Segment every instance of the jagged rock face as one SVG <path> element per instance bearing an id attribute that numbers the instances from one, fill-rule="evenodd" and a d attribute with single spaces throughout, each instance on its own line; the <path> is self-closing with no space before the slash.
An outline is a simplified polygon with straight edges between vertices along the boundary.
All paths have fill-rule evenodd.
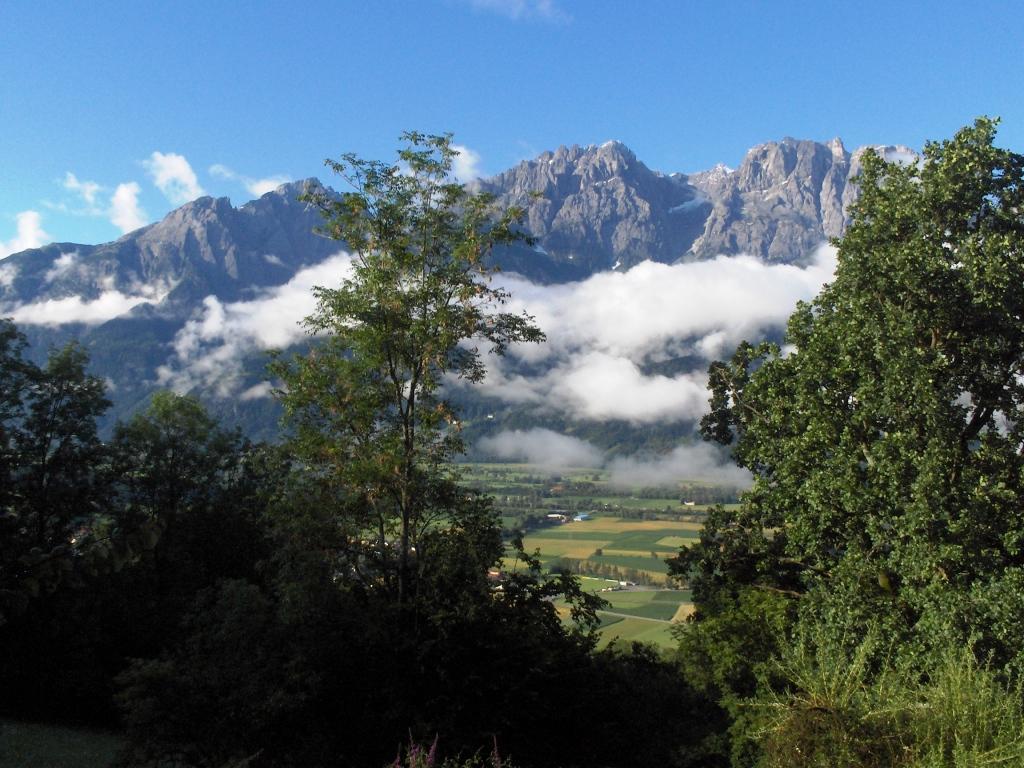
<path id="1" fill-rule="evenodd" d="M 667 176 L 651 171 L 620 143 L 613 141 L 599 147 L 560 147 L 477 185 L 495 194 L 502 205 L 518 204 L 527 207 L 527 229 L 540 240 L 539 252 L 553 260 L 571 263 L 580 277 L 604 269 L 627 268 L 643 260 L 670 262 L 746 252 L 772 262 L 798 263 L 806 260 L 820 243 L 842 235 L 849 221 L 848 210 L 857 193 L 850 179 L 858 173 L 864 148 L 850 154 L 838 138 L 825 144 L 787 139 L 751 148 L 738 170 L 719 165 L 705 172 Z M 905 147 L 879 147 L 889 159 L 906 159 L 914 155 Z M 514 267 L 529 274 L 531 265 L 520 256 Z"/>
<path id="2" fill-rule="evenodd" d="M 849 154 L 838 137 L 826 144 L 787 138 L 782 141 L 764 144 L 750 150 L 737 170 L 730 172 L 720 167 L 713 171 L 693 175 L 687 180 L 715 202 L 701 236 L 690 246 L 689 253 L 694 258 L 709 258 L 721 253 L 751 253 L 769 261 L 790 263 L 805 260 L 821 242 L 840 237 L 849 223 L 849 207 L 858 195 L 855 179 L 866 147 Z M 915 154 L 906 147 L 877 147 L 884 157 L 895 160 L 910 158 Z"/>
<path id="3" fill-rule="evenodd" d="M 803 260 L 821 241 L 841 235 L 846 223 L 843 200 L 850 174 L 850 156 L 837 138 L 828 145 L 786 138 L 781 142 L 764 144 L 750 150 L 738 170 L 713 179 L 693 177 L 689 180 L 715 201 L 701 236 L 690 246 L 689 255 L 695 258 L 709 258 L 721 253 L 750 253 L 774 262 L 793 262 Z"/>
<path id="4" fill-rule="evenodd" d="M 652 172 L 621 143 L 609 142 L 599 147 L 561 147 L 553 152 L 547 152 L 500 175 L 478 183 L 476 187 L 496 194 L 501 205 L 521 205 L 527 208 L 526 229 L 540 241 L 541 252 L 572 263 L 583 275 L 609 269 L 624 269 L 645 260 L 672 262 L 680 256 L 679 244 L 692 242 L 701 232 L 701 226 L 710 206 L 698 197 L 696 190 L 677 178 Z"/>
<path id="5" fill-rule="evenodd" d="M 316 235 L 313 230 L 321 221 L 318 211 L 297 200 L 308 184 L 320 184 L 314 179 L 285 185 L 236 209 L 227 198 L 202 197 L 173 211 L 161 221 L 128 234 L 110 243 L 97 246 L 58 243 L 12 255 L 3 264 L 14 277 L 0 286 L 0 305 L 76 296 L 92 301 L 108 290 L 133 295 L 143 288 L 167 291 L 167 306 L 191 310 L 191 303 L 209 294 L 231 300 L 251 290 L 285 283 L 300 267 L 318 262 L 341 248 L 338 243 Z"/>

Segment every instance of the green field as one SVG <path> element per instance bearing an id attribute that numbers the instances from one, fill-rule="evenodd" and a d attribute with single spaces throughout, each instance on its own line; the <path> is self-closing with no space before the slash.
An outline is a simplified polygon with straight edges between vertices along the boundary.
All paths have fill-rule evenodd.
<path id="1" fill-rule="evenodd" d="M 3 719 L 0 722 L 0 768 L 105 768 L 111 765 L 124 743 L 124 739 L 118 735 L 100 731 L 27 723 Z"/>
<path id="2" fill-rule="evenodd" d="M 697 539 L 699 524 L 687 521 L 639 520 L 605 516 L 595 516 L 589 520 L 549 525 L 536 529 L 523 539 L 527 551 L 539 550 L 541 562 L 546 566 L 559 559 L 572 560 L 577 571 L 584 574 L 663 585 L 667 583 L 667 569 L 664 560 L 675 555 L 680 545 Z"/>
<path id="3" fill-rule="evenodd" d="M 581 586 L 586 590 L 597 593 L 610 604 L 597 613 L 601 620 L 598 647 L 603 648 L 613 642 L 628 643 L 635 641 L 650 643 L 663 648 L 673 648 L 676 643 L 671 633 L 672 624 L 682 619 L 692 607 L 690 592 L 683 590 L 647 589 L 603 591 L 618 583 L 607 580 L 581 576 Z M 563 601 L 556 604 L 564 616 L 567 610 Z"/>

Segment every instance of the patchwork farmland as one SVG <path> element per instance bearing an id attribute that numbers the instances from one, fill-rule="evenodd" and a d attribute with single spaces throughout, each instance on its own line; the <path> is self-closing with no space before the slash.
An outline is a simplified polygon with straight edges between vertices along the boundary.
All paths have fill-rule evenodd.
<path id="1" fill-rule="evenodd" d="M 535 466 L 512 464 L 461 464 L 464 483 L 493 496 L 508 538 L 521 534 L 526 552 L 535 553 L 547 572 L 568 571 L 580 576 L 584 589 L 599 593 L 609 604 L 599 615 L 601 620 L 599 648 L 611 642 L 639 641 L 665 647 L 673 645 L 672 624 L 684 619 L 692 610 L 689 592 L 678 589 L 669 580 L 665 560 L 699 536 L 707 506 L 714 503 L 735 504 L 737 490 L 695 482 L 660 488 L 625 488 L 612 485 L 603 471 L 591 469 L 558 470 L 557 474 Z M 511 548 L 504 567 L 514 570 L 518 565 Z"/>

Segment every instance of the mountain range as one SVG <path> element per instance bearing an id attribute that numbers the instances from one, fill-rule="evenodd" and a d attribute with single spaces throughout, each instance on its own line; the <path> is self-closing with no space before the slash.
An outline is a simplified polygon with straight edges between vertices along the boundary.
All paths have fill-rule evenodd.
<path id="1" fill-rule="evenodd" d="M 168 386 L 197 392 L 218 414 L 257 435 L 273 435 L 276 409 L 262 383 L 263 345 L 255 341 L 234 371 L 231 386 L 218 381 L 211 359 L 195 357 L 195 344 L 211 340 L 217 318 L 245 317 L 253 301 L 266 311 L 284 311 L 286 290 L 331 273 L 326 268 L 341 250 L 340 244 L 314 233 L 320 213 L 296 198 L 317 179 L 289 183 L 237 208 L 226 198 L 202 197 L 171 212 L 162 220 L 101 245 L 58 243 L 14 254 L 0 261 L 0 316 L 11 316 L 29 338 L 35 357 L 42 358 L 48 348 L 77 337 L 89 350 L 94 371 L 107 379 L 112 401 L 111 419 L 124 417 L 142 405 L 156 389 Z M 682 265 L 744 254 L 768 265 L 807 266 L 822 243 L 842 235 L 857 191 L 853 183 L 865 148 L 848 152 L 838 138 L 825 144 L 788 138 L 750 148 L 738 169 L 719 166 L 702 172 L 665 174 L 650 169 L 619 141 L 595 146 L 562 146 L 492 177 L 471 182 L 472 188 L 493 193 L 500 204 L 526 207 L 526 228 L 536 239 L 535 245 L 509 247 L 492 256 L 499 267 L 537 285 L 563 285 L 630 270 L 645 263 Z M 917 156 L 907 147 L 878 147 L 890 161 L 907 162 Z M 202 376 L 175 375 L 197 361 L 208 366 Z M 510 407 L 516 424 L 530 422 L 521 408 Z M 270 321 L 293 326 L 301 317 L 282 316 Z M 492 415 L 493 403 L 469 410 Z M 300 334 L 288 333 L 285 342 L 300 341 Z"/>

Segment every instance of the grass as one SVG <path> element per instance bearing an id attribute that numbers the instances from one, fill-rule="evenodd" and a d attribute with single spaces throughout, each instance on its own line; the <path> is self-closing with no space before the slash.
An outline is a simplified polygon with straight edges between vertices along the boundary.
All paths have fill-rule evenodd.
<path id="1" fill-rule="evenodd" d="M 599 592 L 615 582 L 589 577 L 581 577 L 581 584 L 585 590 L 596 591 L 611 605 L 597 614 L 600 620 L 598 648 L 603 648 L 613 642 L 630 643 L 636 641 L 653 644 L 662 648 L 673 648 L 677 644 L 671 633 L 672 623 L 684 620 L 693 609 L 690 593 L 684 590 L 658 590 L 648 589 Z M 557 604 L 561 616 L 567 620 L 567 608 L 560 600 Z"/>
<path id="2" fill-rule="evenodd" d="M 28 723 L 5 719 L 0 721 L 0 768 L 105 768 L 111 765 L 124 743 L 124 739 L 116 734 L 101 731 Z"/>
<path id="3" fill-rule="evenodd" d="M 675 641 L 671 633 L 671 624 L 655 622 L 638 618 L 620 619 L 601 631 L 598 648 L 603 648 L 613 643 L 628 644 L 634 642 L 641 642 L 651 644 L 663 648 L 675 647 Z"/>
<path id="4" fill-rule="evenodd" d="M 674 555 L 680 545 L 694 541 L 698 535 L 698 525 L 691 522 L 658 520 L 633 520 L 596 514 L 592 519 L 542 527 L 523 539 L 527 551 L 539 550 L 541 562 L 547 565 L 554 559 L 565 558 L 582 561 L 584 571 L 596 572 L 599 566 L 615 566 L 621 570 L 634 569 L 656 582 L 667 584 L 667 568 L 663 560 Z"/>

